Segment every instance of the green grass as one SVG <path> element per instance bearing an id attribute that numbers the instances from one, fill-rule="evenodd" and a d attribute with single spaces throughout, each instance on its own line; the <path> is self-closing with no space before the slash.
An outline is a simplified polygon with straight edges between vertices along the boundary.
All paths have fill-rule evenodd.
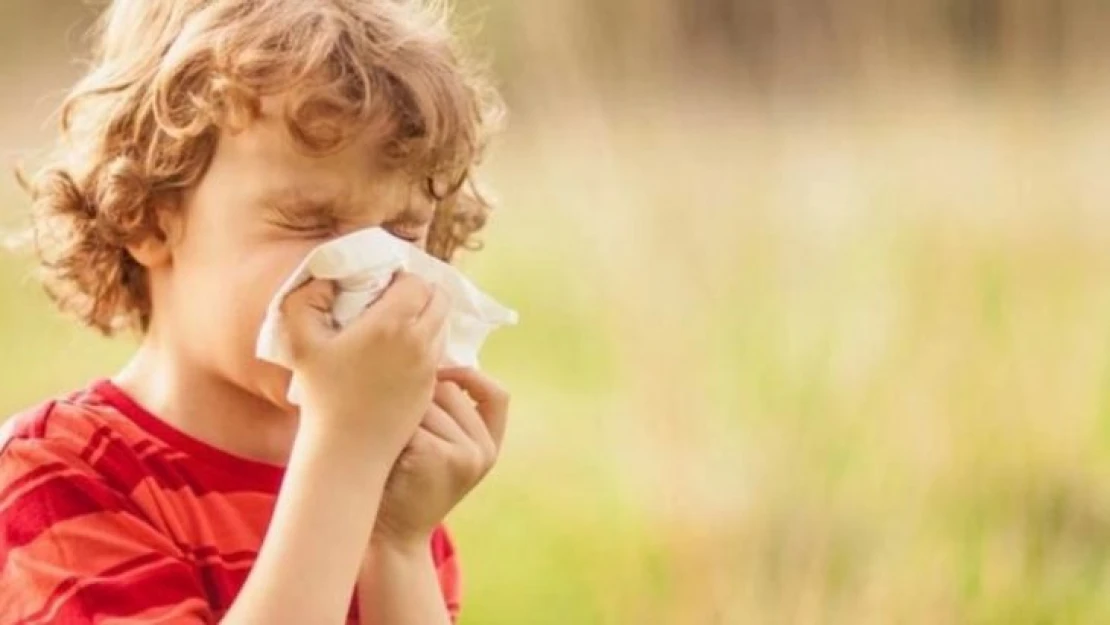
<path id="1" fill-rule="evenodd" d="M 951 623 L 992 624 L 1095 623 L 1110 617 L 1110 293 L 1110 235 L 1097 130 L 1108 122 L 1094 103 L 1067 119 L 1035 108 L 955 100 L 913 102 L 897 112 L 864 108 L 799 120 L 637 109 L 579 111 L 514 130 L 494 155 L 489 171 L 503 201 L 482 253 L 465 261 L 479 282 L 522 311 L 522 326 L 494 336 L 483 361 L 515 391 L 513 423 L 501 466 L 452 519 L 465 560 L 467 624 Z M 15 260 L 0 268 L 0 408 L 9 411 L 117 367 L 127 348 L 93 338 L 54 316 Z"/>

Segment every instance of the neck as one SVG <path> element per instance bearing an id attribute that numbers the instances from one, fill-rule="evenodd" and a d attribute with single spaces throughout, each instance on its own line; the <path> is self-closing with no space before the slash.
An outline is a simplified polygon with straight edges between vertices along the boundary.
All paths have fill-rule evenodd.
<path id="1" fill-rule="evenodd" d="M 148 335 L 132 359 L 113 380 L 117 385 L 160 419 L 191 436 L 229 453 L 254 460 L 281 465 L 287 462 L 297 428 L 297 415 L 275 405 L 224 378 L 185 361 L 178 350 L 165 349 L 152 335 Z"/>

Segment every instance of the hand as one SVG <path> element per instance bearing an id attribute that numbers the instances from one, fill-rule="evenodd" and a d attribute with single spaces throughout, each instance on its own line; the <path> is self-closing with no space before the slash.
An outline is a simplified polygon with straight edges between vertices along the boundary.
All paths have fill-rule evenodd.
<path id="1" fill-rule="evenodd" d="M 313 281 L 292 292 L 283 303 L 282 312 L 286 317 L 294 370 L 299 375 L 303 390 L 301 430 L 309 429 L 346 439 L 362 453 L 379 454 L 390 464 L 410 439 L 433 396 L 436 368 L 442 352 L 443 330 L 449 306 L 447 297 L 412 274 L 399 273 L 381 297 L 343 330 L 336 328 L 330 313 L 335 295 L 334 283 Z"/>
<path id="2" fill-rule="evenodd" d="M 503 439 L 508 414 L 509 394 L 492 378 L 474 369 L 450 369 L 439 372 L 432 406 L 428 408 L 416 433 L 405 447 L 389 475 L 372 538 L 372 545 L 382 543 L 426 549 L 431 534 L 451 509 L 478 484 L 494 465 Z"/>

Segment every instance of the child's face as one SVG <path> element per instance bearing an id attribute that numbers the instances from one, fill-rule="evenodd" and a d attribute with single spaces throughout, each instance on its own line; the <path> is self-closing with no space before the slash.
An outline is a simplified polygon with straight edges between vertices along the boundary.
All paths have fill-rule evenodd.
<path id="1" fill-rule="evenodd" d="M 222 136 L 208 172 L 187 196 L 180 226 L 171 238 L 171 260 L 150 270 L 153 313 L 152 331 L 178 362 L 283 406 L 289 372 L 254 359 L 255 340 L 271 296 L 312 247 L 343 233 L 370 226 L 384 226 L 398 236 L 423 245 L 435 205 L 408 178 L 396 173 L 381 173 L 375 161 L 375 135 L 371 132 L 338 153 L 316 158 L 299 152 L 280 119 L 272 114 L 277 104 L 266 102 L 264 117 L 239 134 Z"/>

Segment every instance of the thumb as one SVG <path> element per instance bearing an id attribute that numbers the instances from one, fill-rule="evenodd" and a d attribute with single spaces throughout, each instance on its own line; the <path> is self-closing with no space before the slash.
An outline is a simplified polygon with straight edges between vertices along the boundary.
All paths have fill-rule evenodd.
<path id="1" fill-rule="evenodd" d="M 291 292 L 282 302 L 280 308 L 293 360 L 299 360 L 317 345 L 331 336 L 337 331 L 331 312 L 336 295 L 336 285 L 332 281 L 312 279 Z"/>

